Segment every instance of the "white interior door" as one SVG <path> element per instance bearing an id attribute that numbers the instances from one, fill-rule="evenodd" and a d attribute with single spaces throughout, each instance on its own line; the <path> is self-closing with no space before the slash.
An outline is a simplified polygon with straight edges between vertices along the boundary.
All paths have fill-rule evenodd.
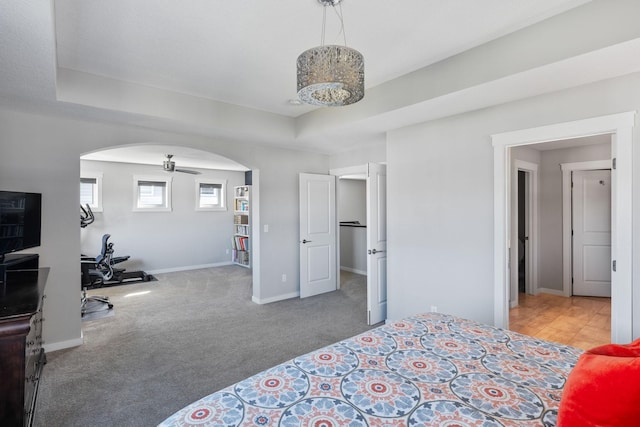
<path id="1" fill-rule="evenodd" d="M 572 171 L 572 211 L 573 233 L 573 295 L 611 297 L 611 170 Z"/>
<path id="2" fill-rule="evenodd" d="M 368 248 L 367 269 L 367 293 L 368 321 L 370 325 L 378 323 L 386 319 L 387 301 L 387 247 L 386 224 L 386 165 L 369 163 L 368 167 L 367 188 L 367 244 Z"/>
<path id="3" fill-rule="evenodd" d="M 335 176 L 327 175 L 306 174 L 302 173 L 299 180 L 300 202 L 300 231 L 299 235 L 300 269 L 300 297 L 303 298 L 335 290 L 337 289 L 336 246 L 336 191 Z"/>

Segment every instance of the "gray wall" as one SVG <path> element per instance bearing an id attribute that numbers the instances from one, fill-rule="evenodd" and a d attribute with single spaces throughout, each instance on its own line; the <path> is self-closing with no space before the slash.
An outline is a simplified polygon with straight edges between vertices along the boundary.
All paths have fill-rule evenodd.
<path id="1" fill-rule="evenodd" d="M 516 209 L 518 212 L 518 216 L 525 216 L 524 208 L 521 212 L 518 203 L 518 189 L 519 185 L 525 187 L 524 183 L 519 182 L 516 161 L 517 160 L 535 164 L 539 167 L 541 156 L 541 152 L 528 146 L 518 146 L 510 149 L 511 157 L 511 195 L 511 225 L 510 223 L 511 231 L 510 252 L 512 255 L 511 260 L 509 280 L 510 280 L 509 297 L 510 308 L 517 306 L 517 298 L 519 290 L 519 276 L 518 272 L 519 264 L 517 261 L 520 255 L 519 250 L 519 233 L 518 220 L 515 216 Z M 518 182 L 518 186 L 514 185 Z"/>
<path id="2" fill-rule="evenodd" d="M 160 168 L 148 165 L 91 161 L 83 160 L 81 164 L 81 173 L 102 172 L 103 200 L 103 212 L 95 212 L 96 221 L 81 231 L 81 252 L 93 256 L 100 252 L 102 235 L 107 233 L 111 235 L 110 241 L 114 244 L 115 256 L 130 255 L 130 260 L 120 265 L 130 270 L 142 269 L 148 272 L 185 269 L 192 267 L 230 263 L 231 255 L 226 252 L 230 249 L 233 230 L 233 186 L 244 185 L 244 172 L 230 171 L 199 170 L 201 175 L 193 175 L 176 172 L 170 175 L 172 179 L 172 212 L 133 212 L 133 175 L 167 176 Z M 195 211 L 195 179 L 226 180 L 226 211 Z"/>
<path id="3" fill-rule="evenodd" d="M 511 160 L 520 160 L 539 165 L 541 160 L 541 153 L 539 150 L 533 149 L 527 146 L 519 146 L 511 149 Z"/>
<path id="4" fill-rule="evenodd" d="M 338 179 L 338 221 L 359 221 L 361 224 L 366 225 L 366 180 L 342 179 Z M 340 267 L 346 270 L 362 274 L 366 274 L 367 261 L 366 258 L 366 228 L 360 227 L 340 226 Z"/>
<path id="5" fill-rule="evenodd" d="M 259 190 L 261 224 L 269 224 L 269 232 L 265 233 L 258 223 L 259 236 L 254 241 L 259 241 L 259 249 L 262 256 L 261 265 L 254 266 L 254 299 L 261 301 L 273 300 L 297 294 L 299 288 L 298 237 L 298 176 L 299 172 L 318 173 L 329 173 L 329 156 L 281 149 L 228 140 L 215 139 L 194 135 L 172 133 L 139 128 L 4 110 L 0 110 L 0 189 L 39 192 L 43 194 L 43 216 L 42 245 L 38 251 L 41 256 L 41 265 L 51 267 L 44 311 L 44 340 L 48 351 L 81 343 L 79 263 L 81 233 L 78 221 L 80 155 L 109 147 L 150 143 L 183 146 L 213 152 L 236 161 L 253 170 L 259 177 Z M 283 272 L 289 279 L 286 283 L 281 280 Z"/>
<path id="6" fill-rule="evenodd" d="M 563 288 L 563 258 L 562 241 L 563 237 L 562 222 L 562 178 L 561 163 L 567 163 L 609 159 L 611 152 L 611 143 L 604 143 L 571 148 L 535 150 L 525 146 L 513 148 L 511 152 L 511 158 L 537 164 L 539 180 L 539 215 L 538 288 L 543 291 L 548 290 L 561 292 Z M 545 143 L 538 146 L 543 147 Z M 514 198 L 515 193 L 511 193 Z M 514 233 L 515 228 L 511 228 Z"/>
<path id="7" fill-rule="evenodd" d="M 333 169 L 347 167 L 364 165 L 371 162 L 374 163 L 386 163 L 387 158 L 386 149 L 386 140 L 383 138 L 370 141 L 366 146 L 358 149 L 339 153 L 331 156 L 330 159 L 330 168 Z"/>
<path id="8" fill-rule="evenodd" d="M 553 150 L 546 150 L 541 153 L 541 161 L 539 169 L 540 214 L 539 219 L 539 234 L 540 238 L 539 257 L 538 287 L 562 291 L 563 273 L 563 263 L 562 240 L 563 236 L 562 223 L 562 172 L 559 164 L 564 163 L 611 159 L 611 144 L 600 144 L 581 147 Z"/>
<path id="9" fill-rule="evenodd" d="M 345 270 L 360 274 L 367 274 L 367 257 L 366 253 L 367 247 L 366 228 L 362 227 L 358 227 L 340 226 L 340 267 Z"/>
<path id="10" fill-rule="evenodd" d="M 366 180 L 338 179 L 338 221 L 358 221 L 362 224 L 366 224 Z"/>
<path id="11" fill-rule="evenodd" d="M 388 316 L 390 320 L 427 310 L 433 304 L 442 311 L 492 323 L 494 311 L 493 248 L 493 149 L 490 135 L 505 132 L 640 109 L 640 73 L 622 77 L 439 120 L 408 127 L 389 133 L 387 149 L 388 175 L 388 291 L 389 297 Z M 633 174 L 633 247 L 634 267 L 633 271 L 634 313 L 640 313 L 640 214 L 640 174 Z M 640 149 L 633 152 L 633 170 L 640 170 Z M 634 316 L 634 336 L 640 335 L 640 316 Z M 640 132 L 634 132 L 634 146 L 640 142 Z M 412 209 L 406 209 L 407 199 L 413 203 Z"/>

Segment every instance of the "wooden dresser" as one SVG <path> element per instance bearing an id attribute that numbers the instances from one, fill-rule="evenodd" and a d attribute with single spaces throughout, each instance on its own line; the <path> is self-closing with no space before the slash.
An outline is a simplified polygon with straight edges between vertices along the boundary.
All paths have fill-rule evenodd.
<path id="1" fill-rule="evenodd" d="M 44 291 L 49 270 L 47 267 L 31 270 L 15 270 L 6 272 L 6 281 L 0 285 L 0 425 L 4 427 L 15 426 L 30 426 L 32 422 L 39 381 L 43 366 L 47 362 L 42 347 L 42 307 L 45 296 Z"/>

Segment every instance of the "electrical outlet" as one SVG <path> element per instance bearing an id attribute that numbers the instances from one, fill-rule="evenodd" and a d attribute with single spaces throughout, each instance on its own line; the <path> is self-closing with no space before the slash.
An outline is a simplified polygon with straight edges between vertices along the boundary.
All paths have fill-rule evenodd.
<path id="1" fill-rule="evenodd" d="M 431 308 L 430 312 L 431 310 L 431 312 L 436 313 L 438 312 L 438 307 L 434 305 L 432 305 Z"/>
<path id="2" fill-rule="evenodd" d="M 286 282 L 287 281 L 287 277 L 286 274 L 282 274 L 282 282 Z"/>

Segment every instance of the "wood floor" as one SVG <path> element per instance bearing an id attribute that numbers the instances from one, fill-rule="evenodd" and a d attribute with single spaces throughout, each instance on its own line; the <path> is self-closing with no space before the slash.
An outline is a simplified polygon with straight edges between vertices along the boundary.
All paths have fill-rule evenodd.
<path id="1" fill-rule="evenodd" d="M 519 306 L 510 310 L 510 330 L 547 340 L 561 343 L 584 349 L 589 349 L 601 345 L 609 343 L 611 334 L 611 298 L 582 297 L 564 297 L 547 294 L 531 295 L 519 293 Z"/>

